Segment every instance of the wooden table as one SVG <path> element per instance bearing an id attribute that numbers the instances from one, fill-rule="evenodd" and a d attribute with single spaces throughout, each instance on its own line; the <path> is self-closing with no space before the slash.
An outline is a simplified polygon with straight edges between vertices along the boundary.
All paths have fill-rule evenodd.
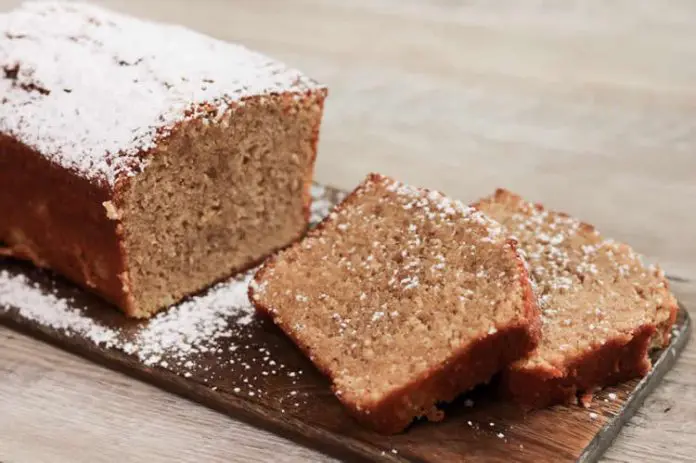
<path id="1" fill-rule="evenodd" d="M 681 280 L 673 284 L 678 297 L 696 314 L 696 3 L 686 0 L 527 2 L 508 0 L 471 2 L 382 0 L 227 1 L 213 0 L 190 2 L 185 0 L 115 1 L 101 2 L 140 16 L 182 23 L 225 39 L 236 40 L 285 60 L 331 86 L 322 135 L 317 180 L 350 189 L 369 171 L 383 172 L 419 185 L 435 187 L 468 202 L 502 185 L 588 220 L 609 236 L 626 241 Z M 322 455 L 0 327 L 0 460 L 9 462 L 138 461 L 266 461 L 327 460 Z M 677 365 L 606 454 L 607 461 L 669 461 L 693 459 L 696 454 L 696 345 L 692 342 Z M 19 2 L 0 0 L 2 11 Z"/>

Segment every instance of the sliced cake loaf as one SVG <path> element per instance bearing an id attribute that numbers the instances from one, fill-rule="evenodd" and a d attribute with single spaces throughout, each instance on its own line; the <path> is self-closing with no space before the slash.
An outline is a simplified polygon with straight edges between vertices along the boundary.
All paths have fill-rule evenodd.
<path id="1" fill-rule="evenodd" d="M 542 313 L 542 338 L 536 350 L 526 358 L 513 364 L 503 375 L 503 388 L 525 406 L 539 407 L 554 403 L 574 401 L 580 392 L 590 393 L 596 388 L 646 374 L 652 366 L 647 353 L 651 347 L 662 347 L 668 343 L 677 308 L 676 300 L 669 291 L 667 281 L 659 268 L 644 266 L 639 257 L 630 247 L 602 238 L 594 228 L 562 213 L 547 211 L 542 206 L 530 203 L 505 190 L 498 190 L 494 195 L 479 202 L 476 206 L 496 220 L 519 242 L 520 249 L 524 252 Z"/>
<path id="2" fill-rule="evenodd" d="M 0 254 L 29 259 L 37 265 L 51 268 L 117 305 L 129 316 L 146 317 L 226 276 L 249 267 L 303 235 L 308 224 L 311 182 L 326 89 L 296 70 L 238 45 L 223 42 L 180 27 L 137 20 L 87 4 L 63 2 L 31 2 L 0 17 Z"/>
<path id="3" fill-rule="evenodd" d="M 494 373 L 535 347 L 538 335 L 538 314 L 528 277 L 513 241 L 505 240 L 498 224 L 473 209 L 433 191 L 414 188 L 373 173 L 303 240 L 266 262 L 250 287 L 250 297 L 258 309 L 270 315 L 323 372 L 331 378 L 336 395 L 354 416 L 380 433 L 395 433 L 405 429 L 416 416 L 441 417 L 435 403 L 451 400 L 460 393 L 489 380 Z"/>

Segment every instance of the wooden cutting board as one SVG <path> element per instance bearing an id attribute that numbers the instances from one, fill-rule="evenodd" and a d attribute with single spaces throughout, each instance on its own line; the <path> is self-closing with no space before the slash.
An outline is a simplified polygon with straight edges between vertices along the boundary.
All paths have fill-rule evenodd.
<path id="1" fill-rule="evenodd" d="M 418 422 L 401 435 L 385 437 L 362 428 L 346 415 L 330 391 L 328 382 L 274 325 L 254 314 L 245 297 L 248 274 L 223 282 L 147 322 L 129 321 L 106 303 L 52 274 L 15 261 L 0 261 L 0 323 L 29 333 L 97 362 L 124 372 L 232 416 L 273 431 L 337 457 L 358 460 L 425 461 L 595 461 L 672 366 L 686 344 L 691 331 L 689 314 L 681 306 L 670 347 L 653 354 L 654 368 L 648 377 L 599 392 L 589 410 L 578 406 L 558 406 L 524 415 L 515 405 L 496 399 L 490 387 L 482 387 L 445 407 L 446 419 L 439 423 Z M 340 197 L 340 192 L 328 188 L 314 187 L 313 221 L 319 220 Z"/>

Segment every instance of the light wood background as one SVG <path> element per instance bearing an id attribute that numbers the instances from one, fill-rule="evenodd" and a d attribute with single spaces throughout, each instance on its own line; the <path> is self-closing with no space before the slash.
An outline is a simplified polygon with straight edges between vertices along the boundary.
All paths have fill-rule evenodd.
<path id="1" fill-rule="evenodd" d="M 369 171 L 379 171 L 422 186 L 435 187 L 468 202 L 502 185 L 596 224 L 605 234 L 626 241 L 684 281 L 674 284 L 674 291 L 696 316 L 696 3 L 689 0 L 596 0 L 553 2 L 538 0 L 421 0 L 272 0 L 256 1 L 117 0 L 99 2 L 139 16 L 182 23 L 225 39 L 239 41 L 291 63 L 330 86 L 317 170 L 317 180 L 350 189 Z M 0 327 L 0 460 L 5 462 L 216 461 L 318 461 L 327 459 L 319 454 Z M 696 453 L 696 343 L 690 345 L 673 371 L 624 430 L 606 456 L 606 461 L 659 461 L 694 460 Z M 0 0 L 0 11 L 13 6 L 17 1 Z"/>

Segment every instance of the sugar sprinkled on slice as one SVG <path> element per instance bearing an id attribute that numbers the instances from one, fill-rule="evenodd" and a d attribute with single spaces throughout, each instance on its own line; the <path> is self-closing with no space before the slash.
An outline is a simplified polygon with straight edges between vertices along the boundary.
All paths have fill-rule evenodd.
<path id="1" fill-rule="evenodd" d="M 332 379 L 334 389 L 340 391 L 343 404 L 370 420 L 379 415 L 385 397 L 411 394 L 411 384 L 447 373 L 443 367 L 459 355 L 463 346 L 482 342 L 491 328 L 506 332 L 530 299 L 528 286 L 513 244 L 504 237 L 498 224 L 477 210 L 428 189 L 412 187 L 378 174 L 370 174 L 350 195 L 348 199 L 333 209 L 320 228 L 310 231 L 303 241 L 283 251 L 263 267 L 256 277 L 263 291 L 252 288 L 251 296 L 258 309 L 270 315 L 273 320 Z M 443 416 L 436 406 L 440 399 L 433 394 L 403 399 L 410 410 L 389 423 L 375 424 L 390 433 L 409 423 L 407 414 L 439 421 Z M 464 392 L 485 379 L 475 378 L 454 384 Z M 458 296 L 468 290 L 482 297 L 459 302 Z M 478 270 L 484 270 L 492 278 L 475 278 Z M 297 295 L 306 295 L 311 302 L 309 308 Z"/>
<path id="2" fill-rule="evenodd" d="M 529 202 L 510 192 L 499 190 L 494 195 L 479 202 L 479 207 L 493 218 L 500 221 L 508 234 L 514 234 L 524 255 L 542 314 L 542 338 L 538 349 L 525 360 L 518 362 L 514 368 L 527 366 L 531 368 L 572 358 L 603 345 L 614 337 L 648 323 L 660 323 L 660 319 L 669 319 L 669 305 L 676 307 L 676 302 L 664 289 L 663 278 L 657 268 L 649 272 L 641 261 L 641 257 L 629 247 L 603 238 L 595 228 L 563 213 L 547 210 L 540 205 Z M 661 298 L 671 298 L 670 304 L 663 304 Z"/>
<path id="3" fill-rule="evenodd" d="M 465 216 L 470 220 L 489 228 L 489 235 L 486 240 L 490 240 L 501 234 L 501 229 L 499 224 L 474 208 L 466 205 L 460 201 L 452 199 L 436 191 L 430 191 L 426 194 L 419 188 L 391 179 L 387 179 L 387 190 L 395 193 L 399 196 L 410 199 L 402 206 L 408 210 L 416 208 L 423 210 L 430 219 L 434 219 L 437 213 L 440 217 L 453 216 Z M 414 227 L 412 231 L 417 230 Z"/>

